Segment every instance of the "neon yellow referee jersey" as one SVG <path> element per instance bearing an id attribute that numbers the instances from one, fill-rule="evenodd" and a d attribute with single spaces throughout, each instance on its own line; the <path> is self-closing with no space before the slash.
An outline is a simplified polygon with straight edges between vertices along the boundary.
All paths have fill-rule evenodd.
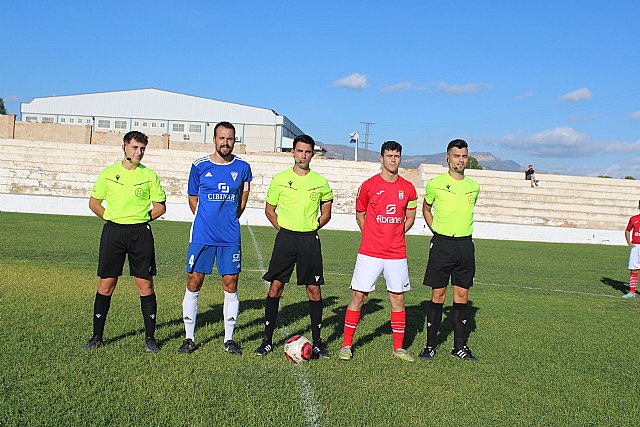
<path id="1" fill-rule="evenodd" d="M 426 185 L 425 198 L 426 203 L 433 206 L 433 218 L 432 229 L 436 233 L 452 237 L 463 237 L 472 235 L 473 227 L 473 213 L 480 189 L 479 184 L 466 176 L 463 180 L 455 180 L 447 172 L 430 180 Z"/>
<path id="2" fill-rule="evenodd" d="M 118 162 L 104 169 L 100 174 L 91 192 L 93 198 L 106 201 L 106 208 L 103 218 L 119 224 L 134 224 L 147 222 L 151 219 L 149 213 L 151 202 L 162 202 L 166 201 L 166 195 L 155 172 L 141 164 L 133 170 L 128 170 L 123 167 L 122 163 Z"/>
<path id="3" fill-rule="evenodd" d="M 267 203 L 278 208 L 278 224 L 287 230 L 302 232 L 313 231 L 318 228 L 318 213 L 321 202 L 327 202 L 333 200 L 333 194 L 327 180 L 312 170 L 306 176 L 298 176 L 291 167 L 274 176 L 270 184 L 267 194 Z"/>

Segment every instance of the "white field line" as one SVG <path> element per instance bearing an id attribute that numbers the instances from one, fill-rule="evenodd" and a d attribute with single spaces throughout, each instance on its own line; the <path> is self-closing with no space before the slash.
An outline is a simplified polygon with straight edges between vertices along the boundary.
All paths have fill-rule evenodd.
<path id="1" fill-rule="evenodd" d="M 489 283 L 475 282 L 476 284 L 486 286 L 490 286 L 511 288 L 528 290 L 545 292 L 549 292 L 569 294 L 579 295 L 600 297 L 611 298 L 618 298 L 617 296 L 606 294 L 595 293 L 578 291 L 574 291 L 559 289 L 553 289 L 533 287 L 529 286 L 500 284 L 494 283 Z"/>
<path id="2" fill-rule="evenodd" d="M 299 393 L 305 416 L 305 426 L 316 427 L 321 427 L 319 405 L 312 386 L 306 377 L 303 370 L 299 369 L 293 369 L 299 385 Z M 247 271 L 259 272 L 263 274 L 266 272 L 265 264 L 258 244 L 251 226 L 248 227 L 258 260 L 258 264 L 259 270 L 244 270 Z M 282 340 L 289 336 L 289 331 L 286 325 L 278 328 Z M 265 286 L 268 291 L 270 283 L 265 281 Z"/>
<path id="3" fill-rule="evenodd" d="M 590 296 L 608 298 L 619 298 L 619 296 L 607 294 L 596 293 L 558 289 L 553 289 L 530 286 L 493 283 L 488 283 L 476 281 L 475 284 L 485 286 L 489 286 L 527 290 L 541 292 L 545 292 L 560 293 L 578 295 Z M 343 273 L 327 271 L 325 269 L 325 275 L 344 276 L 351 276 L 351 273 Z M 243 269 L 243 271 L 259 272 L 261 270 L 253 270 Z"/>

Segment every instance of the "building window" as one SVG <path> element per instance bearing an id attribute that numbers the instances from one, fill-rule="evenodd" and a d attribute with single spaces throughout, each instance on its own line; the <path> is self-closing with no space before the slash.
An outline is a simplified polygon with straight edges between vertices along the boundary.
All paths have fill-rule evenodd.
<path id="1" fill-rule="evenodd" d="M 63 117 L 61 118 L 60 119 L 60 123 L 65 123 L 66 121 L 67 120 Z"/>
<path id="2" fill-rule="evenodd" d="M 175 123 L 173 124 L 172 125 L 172 132 L 184 132 L 185 127 L 184 124 L 179 124 Z"/>
<path id="3" fill-rule="evenodd" d="M 139 127 L 139 121 L 134 121 L 133 124 L 134 127 Z"/>
<path id="4" fill-rule="evenodd" d="M 91 124 L 91 119 L 86 119 L 86 124 Z"/>
<path id="5" fill-rule="evenodd" d="M 110 122 L 109 120 L 99 119 L 97 125 L 98 128 L 109 128 L 111 127 Z"/>
<path id="6" fill-rule="evenodd" d="M 161 128 L 165 128 L 165 123 L 161 123 L 160 126 Z"/>
<path id="7" fill-rule="evenodd" d="M 157 123 L 155 122 L 151 122 L 151 126 L 152 128 L 156 128 L 157 127 Z"/>
<path id="8" fill-rule="evenodd" d="M 74 123 L 74 121 L 75 123 L 74 118 L 70 118 L 69 121 L 69 123 Z M 79 121 L 81 120 L 80 118 Z"/>
<path id="9" fill-rule="evenodd" d="M 38 117 L 32 116 L 26 116 L 25 118 L 26 122 L 34 122 L 34 123 L 38 121 L 37 118 Z"/>
<path id="10" fill-rule="evenodd" d="M 114 125 L 115 129 L 127 129 L 127 122 L 123 120 L 115 120 Z"/>
<path id="11" fill-rule="evenodd" d="M 41 122 L 44 123 L 53 123 L 53 118 L 51 117 L 42 117 Z"/>
<path id="12" fill-rule="evenodd" d="M 190 124 L 189 127 L 189 133 L 200 133 L 202 132 L 202 128 L 200 124 Z"/>
<path id="13" fill-rule="evenodd" d="M 143 128 L 144 127 L 147 127 L 147 122 L 146 121 L 142 123 Z"/>

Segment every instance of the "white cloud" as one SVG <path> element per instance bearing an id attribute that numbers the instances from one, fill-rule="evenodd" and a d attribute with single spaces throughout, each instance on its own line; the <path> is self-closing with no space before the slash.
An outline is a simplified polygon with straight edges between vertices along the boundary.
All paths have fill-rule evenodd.
<path id="1" fill-rule="evenodd" d="M 574 158 L 600 156 L 607 154 L 632 153 L 640 153 L 640 139 L 630 143 L 618 141 L 604 142 L 595 141 L 587 135 L 579 132 L 570 127 L 557 127 L 529 135 L 507 134 L 500 139 L 499 144 L 507 148 L 536 157 L 549 158 Z"/>
<path id="2" fill-rule="evenodd" d="M 632 176 L 640 180 L 640 157 L 635 157 L 633 158 L 627 158 L 621 163 L 615 162 L 607 166 L 599 167 L 586 166 L 577 171 L 576 175 L 595 176 L 610 176 L 616 178 L 622 178 L 626 176 Z"/>
<path id="3" fill-rule="evenodd" d="M 433 85 L 437 90 L 445 93 L 454 95 L 470 93 L 477 92 L 481 90 L 484 85 L 479 83 L 466 83 L 462 85 L 450 85 L 443 81 L 440 81 L 433 84 Z"/>
<path id="4" fill-rule="evenodd" d="M 640 122 L 640 110 L 637 111 L 633 112 L 632 112 L 629 117 L 633 120 L 639 120 Z"/>
<path id="5" fill-rule="evenodd" d="M 331 85 L 331 87 L 345 88 L 355 90 L 363 90 L 367 88 L 367 76 L 357 73 L 352 73 L 352 74 L 334 81 Z"/>
<path id="6" fill-rule="evenodd" d="M 592 92 L 587 88 L 581 88 L 574 91 L 565 94 L 559 97 L 560 100 L 573 102 L 592 99 Z"/>
<path id="7" fill-rule="evenodd" d="M 399 91 L 403 90 L 407 90 L 412 88 L 412 84 L 409 82 L 402 82 L 398 83 L 386 86 L 381 89 L 381 92 L 386 93 Z"/>
<path id="8" fill-rule="evenodd" d="M 592 155 L 598 151 L 602 146 L 594 142 L 585 134 L 583 134 L 569 127 L 555 127 L 557 128 L 542 131 L 531 135 L 520 135 L 508 134 L 501 138 L 500 144 L 511 149 L 526 153 L 532 156 L 550 158 L 556 157 L 565 158 L 587 157 Z"/>
<path id="9" fill-rule="evenodd" d="M 380 92 L 385 93 L 390 93 L 405 90 L 415 90 L 417 91 L 426 89 L 422 86 L 415 86 L 410 82 L 399 82 L 399 83 L 388 85 L 381 88 Z"/>
<path id="10" fill-rule="evenodd" d="M 603 150 L 609 153 L 636 153 L 640 151 L 640 140 L 631 143 L 617 142 L 606 143 L 608 144 L 603 144 Z"/>
<path id="11" fill-rule="evenodd" d="M 10 104 L 18 103 L 20 101 L 20 97 L 19 97 L 15 95 L 7 95 L 9 96 L 2 97 L 5 103 Z"/>
<path id="12" fill-rule="evenodd" d="M 531 97 L 535 96 L 534 95 L 533 91 L 528 91 L 524 93 L 519 95 L 515 96 L 515 99 L 523 99 Z"/>

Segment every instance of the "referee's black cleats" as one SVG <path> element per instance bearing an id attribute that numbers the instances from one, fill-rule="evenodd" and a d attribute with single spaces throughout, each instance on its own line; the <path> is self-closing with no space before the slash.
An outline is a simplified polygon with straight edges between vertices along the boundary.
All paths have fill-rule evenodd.
<path id="1" fill-rule="evenodd" d="M 315 359 L 324 358 L 328 358 L 330 357 L 329 353 L 327 349 L 323 344 L 321 340 L 315 345 L 313 346 L 312 351 L 312 358 Z"/>
<path id="2" fill-rule="evenodd" d="M 179 347 L 178 352 L 184 354 L 189 354 L 196 350 L 196 343 L 191 339 L 189 338 L 184 340 L 181 346 Z"/>
<path id="3" fill-rule="evenodd" d="M 466 345 L 458 349 L 452 349 L 451 354 L 452 356 L 462 360 L 465 360 L 473 362 L 477 362 L 478 359 L 474 356 L 469 348 Z"/>
<path id="4" fill-rule="evenodd" d="M 421 352 L 418 357 L 422 361 L 431 361 L 435 356 L 436 352 L 434 347 L 426 346 Z"/>
<path id="5" fill-rule="evenodd" d="M 261 345 L 255 350 L 255 354 L 259 356 L 264 356 L 273 351 L 273 346 L 271 342 L 264 340 L 263 340 Z"/>
<path id="6" fill-rule="evenodd" d="M 231 340 L 227 340 L 224 344 L 223 346 L 224 350 L 225 351 L 230 354 L 239 355 L 243 354 L 242 353 L 242 348 L 235 341 Z"/>
<path id="7" fill-rule="evenodd" d="M 160 347 L 158 345 L 155 339 L 156 338 L 146 338 L 145 341 L 144 347 L 146 351 L 152 353 L 156 353 L 160 351 Z"/>
<path id="8" fill-rule="evenodd" d="M 99 347 L 103 344 L 102 338 L 98 336 L 93 336 L 83 347 L 83 348 L 89 350 L 93 350 Z"/>

